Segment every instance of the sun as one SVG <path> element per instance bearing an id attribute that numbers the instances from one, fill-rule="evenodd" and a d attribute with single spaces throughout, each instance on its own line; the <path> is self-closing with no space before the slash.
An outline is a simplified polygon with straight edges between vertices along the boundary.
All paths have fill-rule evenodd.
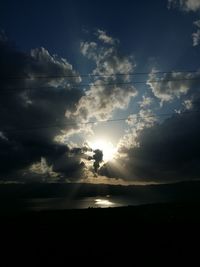
<path id="1" fill-rule="evenodd" d="M 97 139 L 99 140 L 95 140 L 91 142 L 89 142 L 90 147 L 94 150 L 98 149 L 101 150 L 102 150 L 103 154 L 103 158 L 104 162 L 111 161 L 113 159 L 116 152 L 116 149 L 111 142 L 104 139 Z"/>

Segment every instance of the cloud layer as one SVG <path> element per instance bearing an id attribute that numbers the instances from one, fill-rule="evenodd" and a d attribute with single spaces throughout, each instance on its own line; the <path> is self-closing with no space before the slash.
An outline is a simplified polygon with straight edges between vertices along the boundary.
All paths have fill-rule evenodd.
<path id="1" fill-rule="evenodd" d="M 103 42 L 100 45 L 95 42 L 81 42 L 81 51 L 82 55 L 90 59 L 95 63 L 95 67 L 92 73 L 94 78 L 94 82 L 90 85 L 85 94 L 79 101 L 76 111 L 72 113 L 68 114 L 68 116 L 75 116 L 84 121 L 87 121 L 91 118 L 95 118 L 99 120 L 104 120 L 110 118 L 112 114 L 115 109 L 123 109 L 127 108 L 129 104 L 132 97 L 136 96 L 137 92 L 133 85 L 124 85 L 124 83 L 130 82 L 131 78 L 129 74 L 133 72 L 135 67 L 135 63 L 132 56 L 124 56 L 120 54 L 117 43 L 111 37 L 107 36 L 102 37 L 103 32 L 99 30 L 97 33 L 98 38 Z M 117 76 L 113 74 L 121 74 L 126 72 L 126 75 L 119 75 Z"/>
<path id="2" fill-rule="evenodd" d="M 0 148 L 0 175 L 1 179 L 16 179 L 16 177 L 22 178 L 32 166 L 43 159 L 43 163 L 52 164 L 52 171 L 62 172 L 55 163 L 60 158 L 66 156 L 66 165 L 69 169 L 69 148 L 65 145 L 60 144 L 54 141 L 55 136 L 60 134 L 61 130 L 69 131 L 77 128 L 76 122 L 66 118 L 65 114 L 67 110 L 75 110 L 75 106 L 84 93 L 81 90 L 73 87 L 72 84 L 79 84 L 81 79 L 77 73 L 65 59 L 59 58 L 55 55 L 50 55 L 48 51 L 44 48 L 34 49 L 28 54 L 19 51 L 9 43 L 5 36 L 1 36 L 0 41 L 0 55 L 1 59 L 0 66 L 1 75 L 0 86 L 0 119 L 1 123 Z M 79 165 L 75 168 L 70 167 L 71 172 L 66 168 L 65 174 L 71 177 L 78 171 Z M 74 78 L 64 79 L 63 76 L 75 76 Z M 64 126 L 71 123 L 70 125 Z"/>
<path id="3" fill-rule="evenodd" d="M 148 97 L 143 96 L 142 101 L 139 102 L 140 108 L 139 112 L 130 116 L 127 122 L 131 127 L 128 133 L 124 135 L 119 144 L 119 152 L 114 161 L 104 164 L 100 170 L 100 173 L 105 176 L 119 178 L 130 181 L 151 182 L 161 183 L 174 182 L 185 180 L 194 180 L 200 178 L 200 149 L 199 145 L 200 123 L 200 86 L 199 71 L 192 73 L 171 72 L 166 74 L 159 73 L 154 70 L 149 75 L 147 83 L 149 85 L 154 97 L 166 104 L 174 103 L 179 98 L 182 102 L 182 106 L 177 114 L 170 115 L 164 120 L 160 120 L 150 107 L 151 101 Z M 160 82 L 153 82 L 158 80 Z"/>
<path id="4" fill-rule="evenodd" d="M 140 119 L 136 117 L 132 117 L 132 124 L 135 126 L 132 131 L 124 137 L 121 142 L 118 156 L 115 160 L 104 165 L 100 171 L 102 175 L 113 177 L 118 177 L 127 180 L 145 182 L 157 182 L 159 183 L 174 182 L 185 180 L 194 180 L 200 178 L 200 149 L 199 145 L 200 123 L 200 92 L 198 87 L 191 95 L 191 100 L 186 100 L 186 105 L 189 105 L 189 111 L 183 109 L 179 114 L 175 114 L 161 123 L 156 122 L 156 120 L 152 121 L 151 116 L 150 117 L 146 115 L 146 119 L 145 123 Z"/>
<path id="5" fill-rule="evenodd" d="M 28 53 L 19 52 L 7 39 L 3 34 L 0 38 L 0 69 L 1 73 L 0 86 L 0 179 L 6 181 L 10 180 L 25 181 L 40 181 L 44 182 L 57 181 L 90 181 L 98 176 L 119 179 L 119 181 L 152 182 L 164 183 L 184 180 L 199 179 L 200 173 L 200 149 L 199 145 L 200 125 L 200 86 L 199 82 L 200 72 L 188 73 L 174 72 L 158 75 L 153 69 L 147 80 L 147 91 L 140 94 L 140 100 L 137 99 L 138 111 L 128 117 L 126 129 L 118 145 L 118 151 L 114 161 L 103 164 L 103 153 L 98 149 L 93 151 L 85 144 L 81 146 L 70 144 L 69 136 L 82 131 L 92 131 L 92 127 L 79 123 L 88 123 L 91 119 L 98 120 L 105 120 L 111 118 L 116 110 L 126 110 L 133 99 L 140 93 L 131 83 L 136 64 L 134 58 L 120 53 L 118 40 L 111 37 L 104 31 L 99 30 L 94 33 L 95 41 L 81 41 L 80 49 L 83 56 L 92 63 L 94 67 L 91 74 L 91 82 L 83 86 L 81 76 L 67 60 L 51 54 L 44 48 L 37 48 Z M 151 107 L 154 102 L 169 104 L 178 99 L 181 103 L 181 107 L 178 113 L 160 122 L 155 112 Z M 158 109 L 162 106 L 158 104 Z"/>
<path id="6" fill-rule="evenodd" d="M 194 87 L 195 85 L 199 85 L 200 72 L 199 71 L 194 73 L 178 72 L 172 72 L 164 74 L 161 76 L 157 75 L 155 70 L 151 70 L 153 71 L 149 74 L 149 78 L 147 82 L 147 83 L 150 87 L 154 96 L 161 100 L 161 102 L 167 102 L 172 100 L 175 98 L 179 98 L 183 95 L 187 94 L 190 88 Z"/>
<path id="7" fill-rule="evenodd" d="M 136 95 L 136 89 L 130 85 L 125 88 L 114 84 L 130 81 L 129 72 L 133 72 L 135 65 L 133 58 L 121 55 L 118 50 L 118 41 L 107 35 L 104 31 L 98 30 L 95 35 L 99 43 L 91 42 L 81 42 L 81 53 L 89 59 L 93 60 L 96 66 L 91 74 L 96 75 L 93 83 L 83 88 L 80 84 L 82 79 L 67 60 L 51 54 L 44 48 L 36 48 L 27 53 L 18 51 L 2 33 L 0 37 L 0 55 L 1 59 L 0 66 L 1 75 L 0 84 L 0 118 L 1 122 L 0 129 L 0 180 L 46 181 L 63 180 L 72 181 L 83 180 L 90 169 L 86 167 L 88 159 L 87 152 L 90 148 L 83 146 L 79 147 L 70 145 L 68 137 L 73 134 L 91 130 L 91 127 L 79 123 L 88 122 L 90 118 L 103 119 L 111 118 L 114 109 L 123 109 L 127 107 L 131 98 Z M 95 151 L 92 158 L 96 172 L 103 156 L 101 151 Z M 115 73 L 128 73 L 122 77 L 111 76 Z M 97 75 L 105 75 L 104 77 Z"/>

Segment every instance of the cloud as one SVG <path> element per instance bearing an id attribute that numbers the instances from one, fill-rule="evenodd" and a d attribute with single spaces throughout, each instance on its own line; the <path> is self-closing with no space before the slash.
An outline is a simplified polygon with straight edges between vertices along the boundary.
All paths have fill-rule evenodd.
<path id="1" fill-rule="evenodd" d="M 27 182 L 28 181 L 53 182 L 57 181 L 68 182 L 75 182 L 86 178 L 86 167 L 83 161 L 83 158 L 86 158 L 84 148 L 70 148 L 65 145 L 65 146 L 56 149 L 61 151 L 52 151 L 47 154 L 46 157 L 41 157 L 41 159 L 31 164 L 29 168 L 24 170 L 21 175 L 23 180 Z"/>
<path id="2" fill-rule="evenodd" d="M 83 55 L 88 57 L 86 58 L 93 59 L 97 60 L 98 56 L 97 54 L 97 50 L 98 48 L 97 43 L 93 42 L 81 42 L 80 45 L 80 50 L 82 54 Z"/>
<path id="3" fill-rule="evenodd" d="M 148 107 L 152 104 L 153 100 L 151 97 L 148 97 L 144 95 L 142 97 L 142 101 L 140 101 L 138 102 L 140 106 L 140 108 L 144 108 Z"/>
<path id="4" fill-rule="evenodd" d="M 189 112 L 183 110 L 181 113 L 173 115 L 161 123 L 156 122 L 149 127 L 145 127 L 137 132 L 136 131 L 128 134 L 133 137 L 133 141 L 129 138 L 130 142 L 122 142 L 118 156 L 115 160 L 104 165 L 100 170 L 101 175 L 133 181 L 164 183 L 199 179 L 200 175 L 200 147 L 199 143 L 200 127 L 200 103 L 199 99 L 200 95 L 199 90 L 194 93 L 192 104 L 188 102 L 185 102 L 191 106 Z"/>
<path id="5" fill-rule="evenodd" d="M 155 97 L 156 97 L 161 100 L 161 103 L 171 101 L 175 98 L 179 98 L 183 95 L 186 95 L 191 88 L 195 86 L 199 85 L 199 83 L 198 79 L 200 76 L 200 72 L 194 73 L 173 72 L 162 75 L 161 77 L 156 74 L 154 70 L 149 74 L 149 78 L 147 82 L 147 83 L 150 87 Z"/>
<path id="6" fill-rule="evenodd" d="M 198 27 L 199 29 L 200 27 L 200 20 L 198 20 L 194 22 L 194 25 Z"/>
<path id="7" fill-rule="evenodd" d="M 45 175 L 53 177 L 54 173 L 63 174 L 70 179 L 77 176 L 79 170 L 79 178 L 84 168 L 80 158 L 73 153 L 74 157 L 69 156 L 70 148 L 65 144 L 57 142 L 55 137 L 65 132 L 65 134 L 79 130 L 79 126 L 73 118 L 67 118 L 64 113 L 75 111 L 76 107 L 84 92 L 75 86 L 80 84 L 81 78 L 73 68 L 66 60 L 55 55 L 51 55 L 46 49 L 42 48 L 33 49 L 30 53 L 24 53 L 17 50 L 8 40 L 4 35 L 1 35 L 0 42 L 0 64 L 1 78 L 0 85 L 1 89 L 0 96 L 0 119 L 1 123 L 0 128 L 0 179 L 29 179 L 31 176 L 33 180 Z M 62 159 L 66 169 L 59 167 L 58 163 Z M 44 167 L 46 163 L 46 172 L 38 174 Z M 70 76 L 69 78 L 62 76 Z"/>
<path id="8" fill-rule="evenodd" d="M 105 43 L 106 44 L 114 45 L 117 40 L 113 39 L 110 35 L 109 37 L 106 32 L 102 30 L 99 30 L 98 28 L 97 33 L 98 39 Z"/>
<path id="9" fill-rule="evenodd" d="M 191 110 L 193 106 L 192 100 L 191 99 L 187 99 L 183 101 L 183 106 L 184 106 L 186 110 Z"/>
<path id="10" fill-rule="evenodd" d="M 193 42 L 193 46 L 198 46 L 200 43 L 200 29 L 199 29 L 194 33 L 192 34 Z"/>
<path id="11" fill-rule="evenodd" d="M 125 151 L 131 147 L 136 147 L 139 145 L 138 138 L 139 135 L 142 130 L 146 128 L 152 127 L 157 121 L 156 115 L 149 109 L 142 109 L 137 113 L 139 114 L 133 114 L 128 117 L 127 121 L 126 121 L 129 126 L 130 127 L 128 132 L 123 136 L 119 142 L 118 147 L 118 151 L 121 153 L 127 152 Z"/>
<path id="12" fill-rule="evenodd" d="M 182 10 L 186 12 L 196 12 L 200 10 L 200 1 L 198 0 L 168 0 L 168 8 L 174 7 L 174 8 L 178 7 Z M 193 47 L 198 46 L 200 42 L 200 20 L 196 20 L 198 21 L 194 21 L 194 25 L 199 28 L 195 31 L 197 32 L 192 33 Z"/>
<path id="13" fill-rule="evenodd" d="M 135 63 L 132 56 L 127 56 L 121 55 L 116 45 L 113 45 L 108 48 L 107 46 L 97 44 L 96 42 L 81 42 L 81 54 L 94 62 L 96 66 L 91 75 L 95 75 L 94 81 L 85 91 L 85 95 L 81 97 L 77 106 L 76 107 L 76 111 L 66 114 L 67 116 L 77 118 L 81 121 L 87 121 L 91 118 L 95 118 L 99 120 L 104 120 L 110 118 L 112 114 L 115 109 L 123 109 L 127 108 L 130 102 L 131 98 L 136 96 L 137 92 L 133 85 L 128 85 L 124 86 L 120 84 L 129 82 L 131 78 L 129 74 L 133 72 L 135 67 Z M 120 73 L 125 73 L 128 75 L 114 75 Z"/>
<path id="14" fill-rule="evenodd" d="M 1 77 L 5 77 L 0 82 L 1 89 L 0 108 L 0 118 L 1 122 L 0 131 L 0 180 L 6 181 L 10 180 L 25 181 L 41 181 L 45 182 L 60 181 L 83 181 L 91 171 L 88 161 L 87 150 L 84 146 L 78 147 L 70 147 L 69 136 L 75 133 L 92 132 L 92 126 L 79 123 L 86 122 L 91 118 L 102 119 L 110 118 L 115 109 L 125 109 L 131 100 L 137 93 L 135 88 L 130 85 L 124 87 L 117 84 L 131 81 L 129 73 L 134 72 L 135 64 L 133 57 L 121 55 L 118 49 L 116 41 L 111 42 L 105 32 L 98 32 L 98 36 L 103 42 L 103 46 L 93 42 L 81 42 L 81 49 L 82 55 L 93 61 L 96 66 L 92 73 L 96 75 L 92 84 L 82 89 L 79 85 L 82 79 L 66 59 L 50 54 L 44 47 L 33 49 L 28 53 L 18 51 L 2 33 L 0 37 L 0 54 L 1 60 L 0 65 Z M 94 151 L 93 159 L 95 172 L 97 172 L 103 156 L 101 151 Z M 115 76 L 114 73 L 128 73 L 123 76 Z"/>
<path id="15" fill-rule="evenodd" d="M 168 6 L 169 8 L 174 7 L 178 7 L 184 11 L 188 12 L 192 11 L 195 12 L 199 10 L 200 10 L 200 1 L 198 0 L 168 0 Z"/>
<path id="16" fill-rule="evenodd" d="M 30 167 L 30 169 L 31 175 L 35 175 L 34 174 L 39 176 L 41 181 L 45 182 L 49 181 L 53 181 L 53 180 L 57 181 L 58 174 L 57 173 L 53 171 L 53 167 L 48 165 L 47 160 L 43 157 L 41 157 L 41 161 L 37 163 L 33 163 Z"/>
<path id="17" fill-rule="evenodd" d="M 128 126 L 125 134 L 121 139 L 118 146 L 118 153 L 113 161 L 103 164 L 103 152 L 96 149 L 89 161 L 87 152 L 92 150 L 86 145 L 78 146 L 69 144 L 69 135 L 83 131 L 92 132 L 92 125 L 82 124 L 92 119 L 103 120 L 111 118 L 116 109 L 127 109 L 131 99 L 137 95 L 136 89 L 131 85 L 122 86 L 121 83 L 128 83 L 133 80 L 130 74 L 134 72 L 136 64 L 132 56 L 122 55 L 116 42 L 109 44 L 101 40 L 81 43 L 81 53 L 95 65 L 92 75 L 93 82 L 84 88 L 79 88 L 81 77 L 67 60 L 51 54 L 44 48 L 33 49 L 30 53 L 24 53 L 17 50 L 5 37 L 0 37 L 0 69 L 2 78 L 0 82 L 1 91 L 0 104 L 0 180 L 35 181 L 41 181 L 45 182 L 60 181 L 74 182 L 81 181 L 89 181 L 88 178 L 95 179 L 93 170 L 106 179 L 110 177 L 127 182 L 170 182 L 182 180 L 198 179 L 200 172 L 199 152 L 200 116 L 199 72 L 195 73 L 188 73 L 174 72 L 158 76 L 153 70 L 147 82 L 152 92 L 161 102 L 169 102 L 179 97 L 182 104 L 180 113 L 174 115 L 163 122 L 159 123 L 155 114 L 150 108 L 153 99 L 144 95 L 139 103 L 140 111 L 136 114 L 130 115 L 126 122 Z M 159 83 L 153 83 L 157 78 L 161 79 Z M 126 75 L 114 75 L 117 73 L 126 73 Z M 21 80 L 16 77 L 26 77 Z M 179 80 L 174 82 L 170 80 Z"/>
<path id="18" fill-rule="evenodd" d="M 94 85 L 91 86 L 89 90 L 87 90 L 84 96 L 80 100 L 77 106 L 77 110 L 74 112 L 69 114 L 70 116 L 74 115 L 75 118 L 79 118 L 81 122 L 82 121 L 87 121 L 91 118 L 95 118 L 98 120 L 105 120 L 111 118 L 112 114 L 115 109 L 124 109 L 128 107 L 131 98 L 135 96 L 136 92 L 135 88 L 131 85 L 123 90 L 121 86 L 117 85 L 102 85 L 102 81 L 96 81 Z"/>
<path id="19" fill-rule="evenodd" d="M 94 170 L 97 174 L 97 172 L 100 166 L 100 164 L 103 160 L 103 152 L 101 150 L 97 149 L 93 151 L 94 154 L 92 158 L 90 158 L 94 160 L 94 162 L 93 164 Z"/>
<path id="20" fill-rule="evenodd" d="M 200 43 L 200 20 L 198 20 L 194 22 L 194 25 L 198 28 L 192 35 L 193 42 L 193 46 L 198 46 Z"/>

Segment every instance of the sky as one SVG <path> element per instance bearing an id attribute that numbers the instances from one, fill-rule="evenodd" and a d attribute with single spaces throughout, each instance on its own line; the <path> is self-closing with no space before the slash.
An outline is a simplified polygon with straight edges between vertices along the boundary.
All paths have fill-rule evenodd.
<path id="1" fill-rule="evenodd" d="M 77 1 L 2 1 L 0 13 L 0 163 L 0 183 L 13 182 L 21 183 L 36 182 L 61 182 L 126 184 L 172 183 L 180 181 L 198 180 L 200 176 L 200 147 L 199 143 L 200 125 L 200 69 L 199 65 L 200 43 L 200 0 L 126 1 Z"/>

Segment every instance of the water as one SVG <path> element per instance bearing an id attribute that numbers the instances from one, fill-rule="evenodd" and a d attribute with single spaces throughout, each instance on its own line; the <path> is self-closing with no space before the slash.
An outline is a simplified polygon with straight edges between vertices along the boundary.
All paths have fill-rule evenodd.
<path id="1" fill-rule="evenodd" d="M 45 211 L 58 210 L 77 209 L 100 208 L 110 208 L 130 206 L 136 206 L 144 204 L 149 204 L 159 202 L 169 202 L 165 199 L 160 199 L 157 202 L 156 199 L 150 199 L 146 198 L 140 199 L 128 196 L 97 196 L 95 197 L 84 197 L 72 199 L 68 197 L 45 198 L 11 199 L 3 200 L 2 198 L 0 201 L 0 214 L 9 213 L 16 213 L 20 211 Z"/>
<path id="2" fill-rule="evenodd" d="M 0 213 L 15 212 L 27 210 L 31 211 L 54 210 L 77 209 L 86 209 L 90 207 L 95 208 L 112 208 L 124 206 L 136 206 L 146 204 L 174 201 L 181 201 L 183 197 L 188 196 L 188 199 L 199 199 L 199 190 L 196 190 L 196 195 L 195 192 L 194 187 L 191 187 L 191 191 L 188 195 L 188 185 L 176 185 L 136 186 L 130 187 L 84 184 L 32 184 L 28 185 L 4 185 L 0 186 Z"/>
<path id="3" fill-rule="evenodd" d="M 22 211 L 33 211 L 58 210 L 77 209 L 100 208 L 112 208 L 126 206 L 136 206 L 144 204 L 149 204 L 159 202 L 168 202 L 167 198 L 162 196 L 161 198 L 156 196 L 152 197 L 148 197 L 144 195 L 141 197 L 136 196 L 114 195 L 115 196 L 110 195 L 100 196 L 98 195 L 93 197 L 81 197 L 77 198 L 63 197 L 39 198 L 18 198 L 0 199 L 0 213 L 6 213 Z"/>
<path id="4" fill-rule="evenodd" d="M 29 210 L 37 211 L 46 210 L 55 210 L 76 209 L 98 208 L 109 208 L 126 206 L 135 205 L 147 204 L 149 202 L 135 200 L 134 198 L 116 196 L 118 197 L 107 196 L 103 197 L 101 196 L 97 196 L 95 197 L 85 197 L 76 199 L 62 198 L 38 198 L 26 200 L 26 205 Z"/>

